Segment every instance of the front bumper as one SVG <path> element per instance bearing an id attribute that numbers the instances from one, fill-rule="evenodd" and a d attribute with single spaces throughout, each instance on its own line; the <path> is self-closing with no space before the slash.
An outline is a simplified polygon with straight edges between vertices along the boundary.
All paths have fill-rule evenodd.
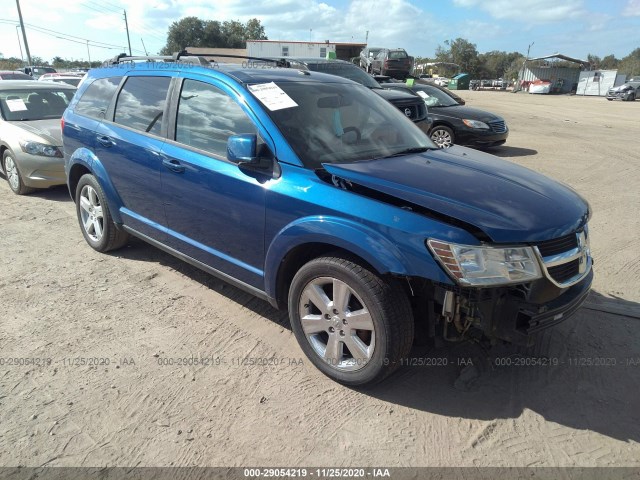
<path id="1" fill-rule="evenodd" d="M 576 312 L 588 296 L 593 280 L 593 269 L 583 280 L 562 292 L 559 296 L 547 301 L 534 301 L 537 295 L 542 299 L 549 294 L 548 287 L 546 292 L 536 292 L 530 293 L 528 298 L 515 289 L 508 289 L 502 297 L 477 303 L 478 308 L 481 313 L 483 327 L 482 330 L 490 337 L 494 337 L 517 344 L 526 345 L 531 344 L 534 334 L 560 323 L 567 319 Z"/>
<path id="2" fill-rule="evenodd" d="M 48 157 L 31 155 L 21 151 L 16 152 L 14 149 L 14 157 L 24 183 L 26 186 L 36 188 L 46 188 L 57 185 L 62 185 L 66 184 L 66 177 L 64 167 L 64 158 L 54 157 Z"/>
<path id="3" fill-rule="evenodd" d="M 508 137 L 509 131 L 507 130 L 502 133 L 497 133 L 490 130 L 470 129 L 464 126 L 464 129 L 459 129 L 456 133 L 456 138 L 455 143 L 460 145 L 472 147 L 492 147 L 501 145 L 505 143 Z"/>

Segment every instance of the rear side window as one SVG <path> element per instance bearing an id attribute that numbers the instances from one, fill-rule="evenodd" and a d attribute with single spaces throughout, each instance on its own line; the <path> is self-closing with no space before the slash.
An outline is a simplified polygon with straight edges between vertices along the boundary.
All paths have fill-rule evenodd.
<path id="1" fill-rule="evenodd" d="M 405 51 L 390 51 L 389 54 L 389 58 L 392 59 L 404 59 L 408 58 L 408 57 Z"/>
<path id="2" fill-rule="evenodd" d="M 114 122 L 140 131 L 160 135 L 162 118 L 171 77 L 129 77 L 120 93 L 116 105 Z"/>
<path id="3" fill-rule="evenodd" d="M 86 89 L 76 105 L 75 109 L 75 113 L 86 116 L 99 119 L 104 119 L 111 100 L 117 89 L 122 77 L 112 77 L 99 79 L 95 81 Z"/>
<path id="4" fill-rule="evenodd" d="M 176 141 L 226 158 L 228 136 L 236 134 L 256 134 L 257 130 L 254 124 L 237 103 L 229 96 L 221 90 L 211 85 L 202 82 L 186 79 L 184 83 L 180 97 L 176 125 Z"/>

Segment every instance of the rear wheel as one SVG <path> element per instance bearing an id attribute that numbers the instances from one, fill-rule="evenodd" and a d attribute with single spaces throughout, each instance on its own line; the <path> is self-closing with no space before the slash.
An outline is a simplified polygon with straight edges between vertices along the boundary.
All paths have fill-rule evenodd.
<path id="1" fill-rule="evenodd" d="M 455 140 L 455 136 L 453 130 L 448 127 L 440 125 L 435 127 L 431 130 L 430 137 L 433 142 L 440 148 L 447 148 L 453 145 Z"/>
<path id="2" fill-rule="evenodd" d="M 33 192 L 35 189 L 25 185 L 19 170 L 15 159 L 10 151 L 6 150 L 3 156 L 3 167 L 6 178 L 11 189 L 16 195 L 25 195 Z"/>
<path id="3" fill-rule="evenodd" d="M 347 385 L 355 386 L 375 383 L 383 379 L 398 367 L 411 348 L 414 334 L 413 316 L 407 296 L 394 279 L 386 281 L 368 268 L 346 258 L 338 257 L 322 257 L 313 260 L 303 266 L 294 277 L 289 294 L 289 312 L 292 328 L 303 351 L 315 366 L 330 378 Z"/>
<path id="4" fill-rule="evenodd" d="M 97 251 L 105 252 L 119 248 L 126 244 L 128 240 L 128 234 L 121 230 L 117 229 L 112 219 L 103 189 L 93 175 L 86 174 L 81 177 L 76 189 L 76 207 L 78 220 L 84 237 L 88 244 Z"/>

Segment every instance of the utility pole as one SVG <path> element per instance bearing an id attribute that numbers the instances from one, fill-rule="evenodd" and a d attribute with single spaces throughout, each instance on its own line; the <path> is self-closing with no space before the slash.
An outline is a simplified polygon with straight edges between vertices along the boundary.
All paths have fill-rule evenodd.
<path id="1" fill-rule="evenodd" d="M 22 44 L 20 38 L 19 31 L 19 27 L 20 26 L 16 25 L 16 32 L 18 39 L 19 46 L 21 55 L 21 59 L 24 65 L 24 58 L 22 48 Z"/>
<path id="2" fill-rule="evenodd" d="M 126 10 L 124 10 L 124 18 L 127 36 L 129 52 L 129 56 L 132 56 L 132 52 L 131 47 L 129 33 Z"/>
<path id="3" fill-rule="evenodd" d="M 16 0 L 16 2 L 20 23 L 20 24 L 23 36 L 27 58 L 28 64 L 28 66 L 32 66 L 30 53 L 27 40 L 24 24 L 21 12 L 19 0 Z"/>
<path id="4" fill-rule="evenodd" d="M 90 49 L 89 51 L 89 40 L 86 40 L 87 47 L 88 59 L 89 64 L 89 68 L 91 68 Z"/>
<path id="5" fill-rule="evenodd" d="M 368 30 L 366 31 L 365 44 L 369 45 L 368 44 L 368 40 L 369 32 Z"/>

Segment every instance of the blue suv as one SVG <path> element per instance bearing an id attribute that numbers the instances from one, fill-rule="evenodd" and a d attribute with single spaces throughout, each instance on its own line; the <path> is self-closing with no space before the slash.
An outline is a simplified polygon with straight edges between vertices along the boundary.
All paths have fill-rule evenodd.
<path id="1" fill-rule="evenodd" d="M 292 329 L 304 353 L 324 374 L 346 385 L 365 385 L 381 380 L 402 364 L 414 342 L 476 340 L 490 342 L 499 339 L 522 344 L 532 343 L 535 333 L 565 319 L 579 307 L 588 294 L 593 275 L 587 223 L 591 214 L 588 203 L 571 189 L 534 172 L 483 153 L 457 146 L 442 151 L 396 107 L 363 86 L 337 76 L 285 68 L 252 68 L 245 64 L 216 66 L 203 59 L 175 56 L 170 60 L 123 58 L 103 68 L 91 70 L 64 114 L 62 124 L 66 175 L 83 236 L 91 247 L 102 253 L 123 246 L 131 234 L 288 311 Z"/>

